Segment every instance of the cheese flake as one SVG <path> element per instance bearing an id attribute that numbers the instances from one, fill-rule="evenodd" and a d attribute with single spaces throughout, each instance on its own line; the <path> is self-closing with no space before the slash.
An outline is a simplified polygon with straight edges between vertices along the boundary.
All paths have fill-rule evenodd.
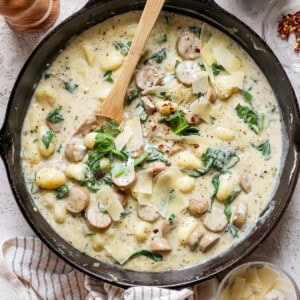
<path id="1" fill-rule="evenodd" d="M 152 190 L 153 174 L 153 170 L 145 169 L 147 170 L 143 170 L 136 173 L 136 182 L 134 186 L 133 185 L 133 190 L 135 193 L 152 194 Z"/>
<path id="2" fill-rule="evenodd" d="M 127 143 L 127 150 L 130 152 L 139 150 L 144 144 L 144 142 L 141 124 L 140 119 L 139 117 L 134 118 L 134 119 L 127 121 L 125 126 L 128 126 L 129 128 L 133 133 L 133 134 Z"/>
<path id="3" fill-rule="evenodd" d="M 133 134 L 133 132 L 130 127 L 125 124 L 124 130 L 115 138 L 115 146 L 117 151 L 121 151 L 124 147 L 129 141 Z"/>
<path id="4" fill-rule="evenodd" d="M 190 108 L 193 113 L 197 115 L 203 120 L 207 123 L 209 123 L 211 122 L 211 118 L 210 114 L 212 109 L 212 105 L 205 97 L 201 97 L 195 101 L 191 104 Z"/>
<path id="5" fill-rule="evenodd" d="M 206 93 L 209 86 L 208 78 L 208 74 L 206 71 L 203 71 L 199 72 L 196 78 L 192 83 L 192 86 L 193 94 L 200 94 L 198 93 L 204 94 Z"/>

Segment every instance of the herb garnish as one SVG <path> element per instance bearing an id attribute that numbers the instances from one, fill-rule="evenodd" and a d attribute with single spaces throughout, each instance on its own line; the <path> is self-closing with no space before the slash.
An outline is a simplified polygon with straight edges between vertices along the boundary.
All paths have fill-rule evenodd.
<path id="1" fill-rule="evenodd" d="M 73 93 L 79 86 L 78 84 L 66 81 L 64 81 L 63 84 L 64 84 L 64 88 L 71 93 Z"/>
<path id="2" fill-rule="evenodd" d="M 42 141 L 46 149 L 48 149 L 50 145 L 50 144 L 55 137 L 55 133 L 50 129 L 45 133 L 46 134 L 42 136 Z"/>
<path id="3" fill-rule="evenodd" d="M 65 197 L 69 194 L 69 190 L 70 191 L 68 186 L 65 184 L 61 186 L 57 189 L 56 190 L 56 199 L 61 199 Z"/>
<path id="4" fill-rule="evenodd" d="M 142 155 L 134 161 L 134 167 L 138 166 L 144 163 L 150 163 L 156 161 L 160 161 L 165 163 L 168 165 L 169 163 L 167 159 L 165 158 L 164 153 L 160 151 L 156 148 L 154 147 L 150 147 L 145 151 L 143 155 Z"/>
<path id="5" fill-rule="evenodd" d="M 224 202 L 224 213 L 226 216 L 228 221 L 230 221 L 231 215 L 232 215 L 230 207 L 230 203 L 238 196 L 241 191 L 241 188 L 238 186 L 236 186 L 232 191 Z"/>
<path id="6" fill-rule="evenodd" d="M 100 202 L 98 202 L 98 208 L 102 214 L 108 214 L 108 212 Z"/>
<path id="7" fill-rule="evenodd" d="M 124 42 L 116 42 L 115 45 L 115 49 L 119 51 L 122 55 L 126 56 L 128 53 L 129 49 L 131 45 L 131 41 L 130 41 L 128 42 L 127 43 L 127 44 L 122 43 Z"/>
<path id="8" fill-rule="evenodd" d="M 180 110 L 179 110 L 174 113 L 159 120 L 159 124 L 165 122 L 172 130 L 176 135 L 197 135 L 199 134 L 199 130 L 198 128 L 188 124 L 185 118 L 184 113 Z"/>
<path id="9" fill-rule="evenodd" d="M 45 80 L 49 79 L 52 75 L 52 73 L 48 71 L 47 70 L 44 74 L 44 78 Z"/>
<path id="10" fill-rule="evenodd" d="M 242 94 L 244 97 L 245 101 L 251 105 L 252 105 L 252 100 L 253 96 L 252 95 L 249 91 L 245 90 L 244 91 L 243 89 Z"/>
<path id="11" fill-rule="evenodd" d="M 235 238 L 239 238 L 239 231 L 237 227 L 232 224 L 229 224 L 227 227 L 228 232 L 230 232 L 234 239 Z"/>
<path id="12" fill-rule="evenodd" d="M 111 120 L 102 125 L 98 132 L 110 135 L 113 137 L 116 137 L 121 131 L 119 129 L 119 124 L 118 122 L 114 120 Z"/>
<path id="13" fill-rule="evenodd" d="M 176 217 L 175 214 L 171 214 L 168 219 L 169 223 L 172 224 L 173 224 L 175 217 Z"/>
<path id="14" fill-rule="evenodd" d="M 145 60 L 144 63 L 145 64 L 147 64 L 150 60 L 154 60 L 155 62 L 159 64 L 163 62 L 162 61 L 166 58 L 167 54 L 166 48 L 163 48 L 161 49 L 150 57 Z"/>
<path id="15" fill-rule="evenodd" d="M 163 260 L 163 256 L 161 254 L 153 252 L 149 250 L 145 249 L 137 249 L 132 253 L 131 257 L 135 257 L 141 255 L 145 256 L 156 262 L 162 261 Z"/>
<path id="16" fill-rule="evenodd" d="M 127 92 L 127 101 L 130 105 L 132 102 L 132 101 L 138 97 L 140 92 L 137 88 L 131 88 L 133 89 L 129 89 Z"/>
<path id="17" fill-rule="evenodd" d="M 214 77 L 215 76 L 219 75 L 221 71 L 225 71 L 224 67 L 221 65 L 219 65 L 215 63 L 213 63 L 211 67 L 213 72 Z"/>
<path id="18" fill-rule="evenodd" d="M 193 33 L 198 37 L 200 37 L 201 32 L 201 28 L 197 26 L 189 26 L 188 31 L 189 29 L 189 32 Z"/>
<path id="19" fill-rule="evenodd" d="M 264 118 L 264 114 L 260 113 L 256 111 L 250 107 L 246 106 L 241 106 L 243 105 L 238 104 L 235 109 L 239 118 L 241 118 L 244 122 L 248 124 L 251 130 L 255 132 L 255 133 L 259 135 L 262 132 L 263 128 Z"/>
<path id="20" fill-rule="evenodd" d="M 253 143 L 252 146 L 260 152 L 261 152 L 264 157 L 265 160 L 269 160 L 271 157 L 271 146 L 269 140 L 267 140 L 267 141 L 263 143 L 258 146 L 255 146 Z"/>
<path id="21" fill-rule="evenodd" d="M 124 218 L 125 217 L 133 213 L 131 212 L 133 211 L 131 211 L 127 209 L 126 208 L 123 212 L 122 211 L 120 215 L 122 215 L 120 216 Z"/>
<path id="22" fill-rule="evenodd" d="M 62 107 L 63 106 L 60 105 L 56 106 L 54 110 L 50 111 L 47 115 L 46 120 L 54 124 L 61 122 L 64 120 L 64 117 L 59 113 L 62 108 Z"/>
<path id="23" fill-rule="evenodd" d="M 112 72 L 113 71 L 109 70 L 105 72 L 103 76 L 104 80 L 110 82 L 114 82 L 114 81 L 112 77 Z"/>

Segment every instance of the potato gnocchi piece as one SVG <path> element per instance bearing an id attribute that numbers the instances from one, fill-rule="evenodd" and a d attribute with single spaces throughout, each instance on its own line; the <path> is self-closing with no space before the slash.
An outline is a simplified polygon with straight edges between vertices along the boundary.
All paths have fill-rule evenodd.
<path id="1" fill-rule="evenodd" d="M 83 43 L 80 43 L 80 46 L 83 51 L 85 58 L 87 62 L 90 66 L 93 66 L 95 62 L 96 56 L 96 54 L 94 50 L 93 50 L 91 45 L 85 42 L 81 42 Z"/>
<path id="2" fill-rule="evenodd" d="M 38 164 L 41 160 L 41 155 L 39 150 L 38 149 L 37 143 L 26 143 L 24 147 L 23 155 L 22 158 L 33 164 Z"/>
<path id="3" fill-rule="evenodd" d="M 41 104 L 45 104 L 54 105 L 56 102 L 56 94 L 54 88 L 53 88 L 50 86 L 46 85 L 42 85 L 36 90 L 35 95 L 36 100 L 40 102 Z"/>
<path id="4" fill-rule="evenodd" d="M 78 181 L 84 179 L 86 167 L 86 165 L 82 163 L 69 163 L 66 168 L 65 173 L 65 174 L 67 177 Z"/>
<path id="5" fill-rule="evenodd" d="M 91 236 L 90 235 L 90 239 L 92 243 L 93 249 L 98 252 L 104 249 L 105 243 L 106 242 L 104 236 L 100 234 L 96 234 Z"/>
<path id="6" fill-rule="evenodd" d="M 134 235 L 137 241 L 140 242 L 144 242 L 147 238 L 151 232 L 152 228 L 152 225 L 147 222 L 139 221 L 140 222 L 136 222 L 135 225 Z"/>
<path id="7" fill-rule="evenodd" d="M 87 134 L 84 139 L 85 147 L 86 145 L 87 149 L 92 149 L 94 146 L 96 141 L 96 137 L 98 133 L 96 132 L 91 132 Z"/>
<path id="8" fill-rule="evenodd" d="M 62 171 L 51 168 L 42 168 L 37 172 L 36 177 L 36 182 L 39 187 L 43 189 L 51 190 L 59 188 L 61 186 L 66 183 L 66 177 L 64 173 Z"/>
<path id="9" fill-rule="evenodd" d="M 201 169 L 203 166 L 203 164 L 201 160 L 197 158 L 198 157 L 191 152 L 186 150 L 179 153 L 176 158 L 176 162 L 179 167 L 185 169 Z"/>
<path id="10" fill-rule="evenodd" d="M 155 106 L 156 108 L 162 115 L 167 116 L 177 111 L 178 107 L 179 106 L 175 103 L 171 101 L 165 100 L 167 101 L 156 101 Z"/>
<path id="11" fill-rule="evenodd" d="M 189 176 L 183 176 L 177 180 L 177 185 L 180 191 L 184 193 L 188 193 L 192 191 L 194 189 L 196 181 L 195 178 L 193 178 Z"/>
<path id="12" fill-rule="evenodd" d="M 53 131 L 48 128 L 47 126 L 42 125 L 38 127 L 38 133 L 37 131 L 38 137 L 38 148 L 41 155 L 45 157 L 50 157 L 48 156 L 52 155 L 56 148 L 55 136 L 53 132 Z M 52 134 L 54 135 L 52 138 L 51 135 Z"/>
<path id="13" fill-rule="evenodd" d="M 191 217 L 186 217 L 183 221 L 179 229 L 178 235 L 178 239 L 181 245 L 186 245 L 188 242 L 189 238 L 191 234 L 194 230 L 197 227 L 198 223 L 195 218 Z"/>
<path id="14" fill-rule="evenodd" d="M 112 52 L 114 53 L 111 53 L 102 60 L 100 64 L 103 71 L 114 71 L 121 67 L 122 63 L 123 65 L 124 58 L 121 53 L 117 52 Z"/>
<path id="15" fill-rule="evenodd" d="M 54 213 L 53 211 L 54 216 L 54 220 L 58 223 L 61 224 L 65 222 L 66 221 L 67 213 L 66 209 L 63 205 L 59 205 L 57 202 L 54 207 Z"/>
<path id="16" fill-rule="evenodd" d="M 233 130 L 227 128 L 221 127 L 217 127 L 215 131 L 216 133 L 217 138 L 218 138 L 224 141 L 231 141 L 235 138 L 235 134 Z"/>
<path id="17" fill-rule="evenodd" d="M 222 174 L 219 178 L 219 184 L 218 193 L 217 191 L 216 197 L 219 201 L 223 202 L 226 200 L 229 195 L 238 184 L 238 179 L 235 173 L 229 172 L 228 173 Z"/>

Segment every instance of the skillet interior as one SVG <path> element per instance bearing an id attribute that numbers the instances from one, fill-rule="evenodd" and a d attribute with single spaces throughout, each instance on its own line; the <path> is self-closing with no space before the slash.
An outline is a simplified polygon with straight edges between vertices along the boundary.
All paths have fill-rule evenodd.
<path id="1" fill-rule="evenodd" d="M 133 10 L 143 9 L 143 1 L 139 0 L 113 1 L 91 1 L 88 7 L 67 20 L 55 29 L 47 36 L 33 53 L 20 73 L 12 93 L 6 118 L 5 125 L 0 134 L 0 153 L 5 156 L 5 163 L 8 170 L 10 183 L 19 206 L 28 222 L 42 240 L 59 255 L 74 266 L 88 274 L 112 283 L 117 278 L 117 284 L 124 286 L 139 285 L 153 285 L 178 287 L 196 282 L 210 277 L 232 265 L 250 252 L 258 243 L 262 241 L 278 221 L 288 203 L 294 187 L 298 173 L 299 158 L 295 147 L 300 146 L 300 131 L 299 112 L 295 95 L 285 73 L 277 60 L 263 41 L 247 27 L 235 18 L 216 6 L 212 1 L 204 1 L 187 0 L 183 2 L 179 0 L 167 1 L 164 10 L 183 14 L 200 19 L 223 31 L 233 38 L 252 56 L 267 78 L 279 102 L 284 123 L 284 147 L 282 162 L 281 180 L 275 195 L 267 209 L 262 213 L 262 217 L 253 231 L 249 235 L 247 239 L 235 247 L 233 251 L 226 251 L 223 255 L 198 266 L 192 266 L 178 271 L 166 272 L 153 272 L 149 273 L 124 270 L 119 267 L 106 264 L 100 262 L 100 267 L 94 264 L 99 262 L 92 258 L 83 254 L 63 240 L 48 224 L 39 212 L 35 212 L 33 202 L 26 190 L 20 158 L 21 144 L 20 136 L 23 122 L 36 84 L 39 80 L 48 63 L 54 59 L 62 47 L 71 37 L 100 22 L 114 15 Z M 9 140 L 14 143 L 10 146 Z"/>

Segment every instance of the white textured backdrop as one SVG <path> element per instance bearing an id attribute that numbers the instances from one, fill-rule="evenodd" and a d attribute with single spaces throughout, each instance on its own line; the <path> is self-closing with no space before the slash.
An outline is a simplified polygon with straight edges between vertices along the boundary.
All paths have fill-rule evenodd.
<path id="1" fill-rule="evenodd" d="M 299 181 L 292 200 L 286 212 L 274 231 L 260 247 L 250 256 L 255 257 L 259 257 L 263 256 L 270 262 L 276 263 L 288 271 L 300 286 L 300 181 Z M 0 17 L 0 124 L 2 124 L 11 89 L 18 74 L 25 61 L 44 34 L 39 34 L 27 35 L 16 33 L 9 28 L 4 19 Z M 33 236 L 34 234 L 25 221 L 16 204 L 12 195 L 4 168 L 3 162 L 0 159 L 0 241 L 13 236 Z M 246 23 L 260 35 L 262 26 L 263 13 L 269 1 L 261 0 L 217 0 L 218 4 L 238 17 Z M 57 24 L 74 12 L 78 10 L 85 4 L 86 0 L 61 0 L 61 11 Z M 296 92 L 298 99 L 300 99 L 300 74 L 286 70 Z M 293 0 L 296 2 L 300 0 Z"/>

